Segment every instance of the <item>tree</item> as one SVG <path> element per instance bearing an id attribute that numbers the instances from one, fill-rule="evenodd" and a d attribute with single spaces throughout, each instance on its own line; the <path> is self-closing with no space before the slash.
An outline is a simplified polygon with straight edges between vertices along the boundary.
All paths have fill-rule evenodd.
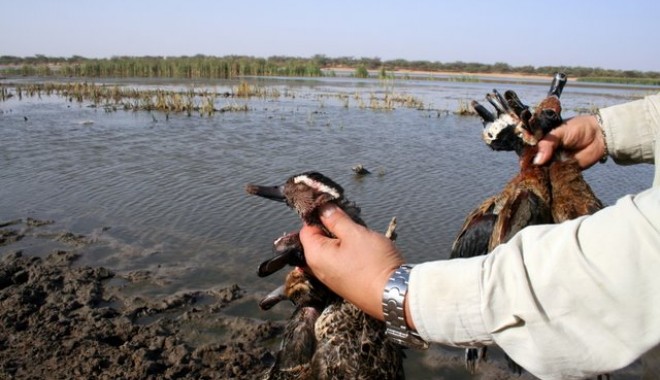
<path id="1" fill-rule="evenodd" d="M 360 65 L 356 68 L 354 76 L 357 78 L 368 78 L 369 74 L 368 71 L 364 65 Z"/>

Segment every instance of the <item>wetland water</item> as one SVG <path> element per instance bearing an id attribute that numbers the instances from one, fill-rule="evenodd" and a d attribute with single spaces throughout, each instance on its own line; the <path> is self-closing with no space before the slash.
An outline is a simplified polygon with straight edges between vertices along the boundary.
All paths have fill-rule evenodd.
<path id="1" fill-rule="evenodd" d="M 46 231 L 68 231 L 94 238 L 94 243 L 85 247 L 81 263 L 104 266 L 119 272 L 150 269 L 161 281 L 161 285 L 131 291 L 159 295 L 238 283 L 250 296 L 227 313 L 266 319 L 284 319 L 291 310 L 282 305 L 268 312 L 259 311 L 255 301 L 282 282 L 284 271 L 262 280 L 256 276 L 256 266 L 270 255 L 271 242 L 282 233 L 300 227 L 295 214 L 282 205 L 246 195 L 245 183 L 280 184 L 291 175 L 308 170 L 320 171 L 344 186 L 347 197 L 361 205 L 364 218 L 370 227 L 384 231 L 392 215 L 399 219 L 398 244 L 410 263 L 448 258 L 450 244 L 467 213 L 484 198 L 497 192 L 518 169 L 514 154 L 491 152 L 480 139 L 482 124 L 476 116 L 455 116 L 460 101 L 481 100 L 492 88 L 516 90 L 524 101 L 535 102 L 546 94 L 548 82 L 534 84 L 425 81 L 384 82 L 343 78 L 301 79 L 246 79 L 250 83 L 278 90 L 281 96 L 249 99 L 216 98 L 217 109 L 230 104 L 248 105 L 247 112 L 228 112 L 207 116 L 140 111 L 108 111 L 54 96 L 13 98 L 0 103 L 0 222 L 29 217 L 55 220 Z M 652 166 L 619 167 L 610 161 L 586 171 L 586 176 L 598 196 L 609 205 L 619 197 L 645 189 L 652 183 Z M 569 81 L 562 96 L 565 117 L 590 108 L 616 104 L 641 97 L 654 90 L 579 86 Z M 370 98 L 389 92 L 413 96 L 424 103 L 424 111 L 395 105 L 395 110 L 368 109 Z M 0 250 L 22 249 L 26 254 L 43 255 L 55 249 L 72 247 L 34 236 Z M 186 82 L 120 83 L 127 86 L 189 88 Z M 227 92 L 239 82 L 197 83 L 195 87 Z M 357 179 L 350 169 L 360 163 L 375 174 Z M 415 356 L 422 364 L 415 372 L 432 373 L 432 364 Z"/>

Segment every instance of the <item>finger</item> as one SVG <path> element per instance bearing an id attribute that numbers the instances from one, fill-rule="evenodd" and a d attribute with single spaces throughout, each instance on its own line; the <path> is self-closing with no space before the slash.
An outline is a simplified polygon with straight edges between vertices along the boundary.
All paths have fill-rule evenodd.
<path id="1" fill-rule="evenodd" d="M 538 142 L 537 146 L 538 150 L 536 155 L 534 159 L 534 164 L 539 165 L 545 164 L 550 161 L 552 157 L 554 152 L 560 145 L 561 137 L 558 136 L 551 131 L 550 133 L 546 135 L 543 139 Z"/>
<path id="2" fill-rule="evenodd" d="M 321 227 L 317 225 L 315 225 L 304 223 L 301 232 L 302 233 L 303 229 L 309 235 L 323 235 L 323 231 Z"/>
<path id="3" fill-rule="evenodd" d="M 594 146 L 589 146 L 589 147 L 575 153 L 574 157 L 581 169 L 586 169 L 592 166 L 599 161 L 602 155 Z"/>
<path id="4" fill-rule="evenodd" d="M 306 265 L 303 268 L 304 271 L 316 277 L 321 281 L 326 278 L 327 264 L 328 259 L 332 260 L 335 255 L 339 243 L 339 239 L 330 238 L 325 235 L 320 227 L 305 224 L 299 234 L 301 242 L 304 248 Z"/>
<path id="5" fill-rule="evenodd" d="M 299 233 L 300 240 L 304 247 L 313 247 L 312 250 L 316 249 L 318 247 L 324 246 L 335 243 L 336 239 L 331 238 L 325 235 L 321 227 L 312 225 L 305 224 L 302 228 Z"/>

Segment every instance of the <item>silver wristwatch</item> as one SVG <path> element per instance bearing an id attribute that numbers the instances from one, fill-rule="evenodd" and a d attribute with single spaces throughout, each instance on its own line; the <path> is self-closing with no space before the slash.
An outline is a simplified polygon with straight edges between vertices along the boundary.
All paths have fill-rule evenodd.
<path id="1" fill-rule="evenodd" d="M 389 339 L 398 344 L 417 349 L 427 349 L 429 344 L 408 328 L 405 320 L 404 301 L 408 286 L 408 279 L 412 266 L 404 264 L 397 268 L 389 279 L 384 289 L 382 301 L 384 319 L 386 323 L 386 333 Z"/>

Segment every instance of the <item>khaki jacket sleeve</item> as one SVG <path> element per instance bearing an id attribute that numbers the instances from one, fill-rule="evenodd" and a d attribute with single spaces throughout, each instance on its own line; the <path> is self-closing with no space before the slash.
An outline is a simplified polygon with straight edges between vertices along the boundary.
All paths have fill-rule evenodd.
<path id="1" fill-rule="evenodd" d="M 660 186 L 660 172 L 658 162 L 660 158 L 660 93 L 632 102 L 601 109 L 599 111 L 602 117 L 602 124 L 605 134 L 610 156 L 619 164 L 650 163 L 655 162 L 655 168 L 654 186 Z"/>
<path id="2" fill-rule="evenodd" d="M 623 368 L 660 342 L 660 207 L 660 189 L 656 163 L 656 186 L 639 194 L 624 197 L 596 214 L 560 224 L 528 227 L 488 255 L 474 258 L 437 261 L 416 265 L 411 274 L 407 301 L 414 322 L 421 336 L 435 342 L 466 347 L 496 343 L 515 361 L 536 376 L 553 379 L 582 378 Z M 625 105 L 601 110 L 610 153 L 618 163 L 651 162 L 659 157 L 657 137 L 660 126 L 660 96 L 653 96 Z"/>

